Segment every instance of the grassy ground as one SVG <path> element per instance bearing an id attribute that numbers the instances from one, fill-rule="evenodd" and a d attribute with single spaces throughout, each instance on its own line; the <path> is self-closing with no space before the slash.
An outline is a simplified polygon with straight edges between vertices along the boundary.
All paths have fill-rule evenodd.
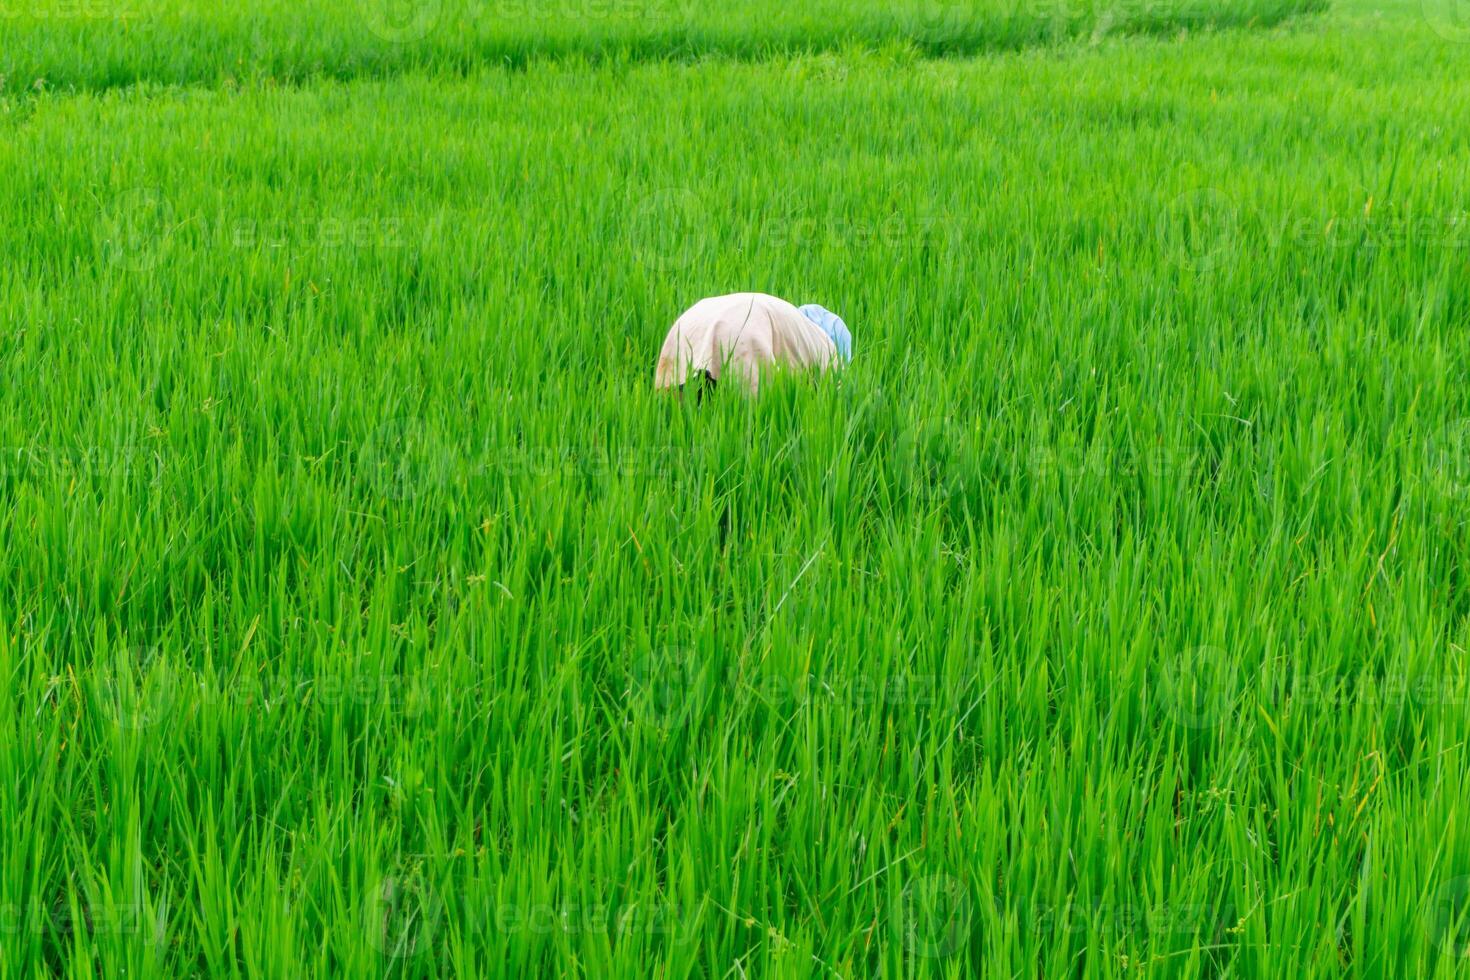
<path id="1" fill-rule="evenodd" d="M 219 52 L 196 49 L 135 89 L 163 54 L 142 46 L 94 63 L 88 24 L 11 20 L 55 47 L 0 49 L 11 91 L 0 107 L 0 657 L 0 974 L 102 975 L 1083 976 L 1456 976 L 1470 951 L 1465 568 L 1470 487 L 1469 95 L 1457 75 L 1469 50 L 1449 9 L 1356 5 L 1268 27 L 1085 39 L 960 60 L 877 36 L 769 51 L 754 41 L 707 60 L 555 57 L 474 66 L 484 48 L 361 72 L 319 61 L 219 85 Z M 756 403 L 721 395 L 696 410 L 648 390 L 663 331 L 693 298 L 743 288 L 829 304 L 854 326 L 858 358 L 839 383 L 777 385 Z M 15 85 L 41 62 L 64 86 Z"/>
<path id="2" fill-rule="evenodd" d="M 1097 34 L 1167 32 L 1210 26 L 1275 24 L 1294 13 L 1322 9 L 1326 0 L 886 0 L 803 0 L 798 4 L 769 0 L 373 0 L 249 0 L 241 5 L 199 0 L 0 0 L 0 75 L 10 87 L 97 88 L 144 83 L 296 81 L 398 74 L 411 69 L 460 75 L 490 64 L 517 66 L 549 58 L 573 57 L 600 62 L 687 61 L 712 56 L 758 59 L 785 54 L 892 45 L 933 55 L 962 55 Z"/>

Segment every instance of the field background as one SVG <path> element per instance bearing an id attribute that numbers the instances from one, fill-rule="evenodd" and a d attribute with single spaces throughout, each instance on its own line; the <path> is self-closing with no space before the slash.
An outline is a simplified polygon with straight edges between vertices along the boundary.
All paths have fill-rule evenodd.
<path id="1" fill-rule="evenodd" d="M 890 45 L 930 55 L 961 55 L 1115 32 L 1174 32 L 1195 27 L 1264 26 L 1325 6 L 1325 0 L 805 0 L 793 4 L 770 0 L 389 0 L 253 0 L 231 5 L 212 0 L 0 0 L 0 45 L 12 83 L 96 88 L 141 83 L 233 83 L 392 75 L 418 68 L 438 75 L 476 73 L 487 65 L 522 66 L 532 62 L 573 57 L 597 62 L 688 61 L 708 56 L 753 58 Z"/>
<path id="2" fill-rule="evenodd" d="M 1453 6 L 1346 0 L 1330 9 L 1273 0 L 1119 6 L 741 2 L 717 8 L 526 2 L 498 7 L 166 3 L 137 7 L 0 0 L 0 725 L 0 975 L 291 976 L 1460 976 L 1470 953 L 1466 508 L 1470 503 L 1470 227 L 1464 184 L 1470 169 L 1470 22 Z M 853 326 L 857 358 L 841 379 L 683 405 L 649 390 L 666 326 L 697 297 L 748 288 L 832 306 Z"/>

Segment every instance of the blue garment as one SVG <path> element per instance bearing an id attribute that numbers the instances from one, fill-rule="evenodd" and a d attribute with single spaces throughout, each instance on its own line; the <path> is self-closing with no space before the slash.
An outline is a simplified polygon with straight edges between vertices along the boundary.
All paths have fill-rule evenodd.
<path id="1" fill-rule="evenodd" d="M 833 342 L 841 356 L 849 362 L 852 358 L 851 347 L 852 341 L 849 329 L 840 317 L 820 305 L 810 304 L 800 307 L 802 314 L 824 331 Z"/>

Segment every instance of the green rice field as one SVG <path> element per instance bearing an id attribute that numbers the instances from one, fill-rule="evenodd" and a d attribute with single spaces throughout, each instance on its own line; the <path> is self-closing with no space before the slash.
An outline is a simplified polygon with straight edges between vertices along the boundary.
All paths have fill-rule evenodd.
<path id="1" fill-rule="evenodd" d="M 401 1 L 0 0 L 0 932 L 0 976 L 122 977 L 1459 977 L 1470 973 L 1470 13 L 1458 0 L 811 0 L 405 0 Z M 749 289 L 832 307 L 853 327 L 855 359 L 844 372 L 686 401 L 652 390 L 654 360 L 671 322 L 700 297 Z"/>

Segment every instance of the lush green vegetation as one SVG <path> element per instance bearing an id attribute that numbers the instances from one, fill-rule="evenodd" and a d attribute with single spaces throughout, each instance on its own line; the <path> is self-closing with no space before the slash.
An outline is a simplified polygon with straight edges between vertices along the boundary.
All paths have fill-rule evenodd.
<path id="1" fill-rule="evenodd" d="M 418 69 L 380 78 L 330 78 L 420 62 L 362 42 L 262 33 L 265 75 L 324 78 L 286 88 L 244 72 L 224 86 L 219 50 L 113 44 L 89 25 L 10 23 L 51 45 L 1 53 L 12 91 L 0 111 L 0 681 L 8 708 L 0 751 L 0 971 L 8 975 L 691 976 L 1455 976 L 1470 946 L 1466 509 L 1470 499 L 1469 94 L 1458 74 L 1470 49 L 1416 7 L 1338 9 L 1273 27 L 1101 39 L 945 60 L 913 42 L 704 60 L 543 58 L 471 68 L 479 40 L 444 36 Z M 843 377 L 686 404 L 652 393 L 653 357 L 671 320 L 696 297 L 745 288 L 833 306 L 854 326 L 858 358 Z M 200 80 L 210 85 L 62 93 L 14 84 L 43 62 L 58 87 Z M 800 15 L 750 18 L 749 55 Z M 736 13 L 711 16 L 722 38 L 741 38 Z"/>
<path id="2" fill-rule="evenodd" d="M 133 84 L 206 82 L 213 84 L 375 76 L 413 69 L 462 74 L 485 65 L 521 66 L 534 61 L 565 57 L 607 62 L 686 61 L 712 56 L 744 58 L 892 46 L 934 55 L 959 55 L 1111 33 L 1173 32 L 1211 26 L 1275 24 L 1292 14 L 1321 8 L 1325 0 L 805 0 L 793 4 L 770 0 L 377 0 L 251 0 L 237 5 L 208 0 L 0 0 L 0 73 L 17 87 L 94 88 Z"/>

